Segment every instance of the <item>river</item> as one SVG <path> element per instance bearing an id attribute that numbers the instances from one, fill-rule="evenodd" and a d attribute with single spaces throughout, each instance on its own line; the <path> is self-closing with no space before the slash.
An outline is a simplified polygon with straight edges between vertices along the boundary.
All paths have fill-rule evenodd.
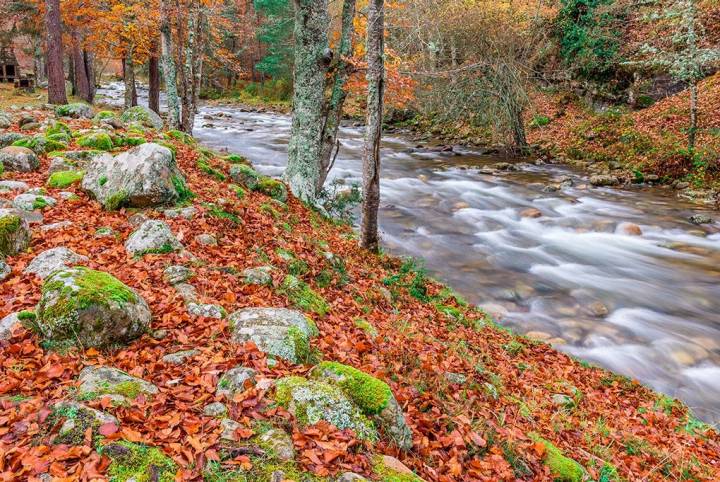
<path id="1" fill-rule="evenodd" d="M 384 248 L 393 254 L 423 258 L 428 271 L 515 331 L 551 342 L 557 349 L 638 380 L 666 394 L 681 399 L 705 422 L 720 422 L 720 222 L 695 226 L 687 218 L 703 209 L 676 198 L 674 190 L 639 186 L 625 189 L 591 188 L 583 174 L 561 165 L 529 163 L 527 159 L 502 159 L 459 147 L 445 154 L 412 139 L 409 134 L 386 134 L 382 148 L 380 227 Z M 250 159 L 260 172 L 280 177 L 286 163 L 291 118 L 280 114 L 249 112 L 238 106 L 204 105 L 196 119 L 194 136 L 207 146 L 240 154 Z M 344 126 L 340 131 L 341 149 L 330 177 L 348 184 L 360 182 L 363 128 Z M 115 105 L 123 97 L 119 85 L 99 91 L 104 101 Z M 491 167 L 500 162 L 510 162 L 518 171 L 496 171 Z M 547 185 L 562 186 L 556 191 L 548 191 Z M 720 218 L 720 213 L 706 211 L 712 217 Z"/>

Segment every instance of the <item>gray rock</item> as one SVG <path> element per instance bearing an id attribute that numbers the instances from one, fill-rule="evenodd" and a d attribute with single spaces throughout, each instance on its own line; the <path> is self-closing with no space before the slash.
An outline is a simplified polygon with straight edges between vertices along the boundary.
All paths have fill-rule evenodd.
<path id="1" fill-rule="evenodd" d="M 221 424 L 222 431 L 221 436 L 221 440 L 229 442 L 235 442 L 239 440 L 239 438 L 236 433 L 237 429 L 243 428 L 241 424 L 229 418 L 225 418 L 221 420 Z"/>
<path id="2" fill-rule="evenodd" d="M 369 480 L 362 476 L 358 474 L 351 472 L 345 472 L 338 478 L 336 482 L 369 482 Z"/>
<path id="3" fill-rule="evenodd" d="M 179 283 L 174 286 L 176 290 L 180 295 L 183 299 L 186 304 L 194 303 L 198 301 L 198 297 L 196 289 L 191 285 L 187 283 Z"/>
<path id="4" fill-rule="evenodd" d="M 256 373 L 255 369 L 240 366 L 229 370 L 220 377 L 216 391 L 216 396 L 221 397 L 227 397 L 228 399 L 232 399 L 236 393 L 243 392 L 246 380 L 254 384 Z"/>
<path id="5" fill-rule="evenodd" d="M 53 206 L 56 204 L 56 200 L 52 197 L 41 195 L 28 193 L 24 193 L 15 197 L 13 201 L 13 207 L 20 210 L 28 211 L 32 211 L 36 209 L 41 209 L 47 206 Z"/>
<path id="6" fill-rule="evenodd" d="M 188 206 L 190 207 L 180 208 L 168 209 L 163 212 L 166 217 L 171 218 L 181 218 L 190 220 L 194 218 L 197 213 L 197 208 L 192 206 Z"/>
<path id="7" fill-rule="evenodd" d="M 6 315 L 0 321 L 0 340 L 5 340 L 10 338 L 12 334 L 12 330 L 14 326 L 20 323 L 17 312 Z"/>
<path id="8" fill-rule="evenodd" d="M 0 112 L 0 128 L 2 129 L 6 129 L 12 125 L 12 120 L 10 116 L 3 112 Z"/>
<path id="9" fill-rule="evenodd" d="M 0 181 L 0 192 L 7 191 L 17 190 L 18 191 L 26 191 L 30 189 L 28 184 L 24 182 L 20 181 L 4 180 L 6 181 Z"/>
<path id="10" fill-rule="evenodd" d="M 70 249 L 63 247 L 58 247 L 47 250 L 37 255 L 30 263 L 25 270 L 25 273 L 30 273 L 34 274 L 42 279 L 44 279 L 51 275 L 54 271 L 73 265 L 86 263 L 89 259 L 85 256 L 79 255 Z"/>
<path id="11" fill-rule="evenodd" d="M 7 256 L 13 256 L 25 250 L 29 245 L 31 238 L 31 233 L 29 225 L 20 212 L 13 209 L 0 209 L 0 226 L 4 226 L 0 233 L 0 258 Z"/>
<path id="12" fill-rule="evenodd" d="M 190 315 L 200 317 L 220 319 L 224 318 L 225 310 L 221 306 L 213 304 L 200 304 L 191 302 L 187 306 L 187 310 Z"/>
<path id="13" fill-rule="evenodd" d="M 205 406 L 203 413 L 205 416 L 212 417 L 224 417 L 227 415 L 228 411 L 227 407 L 223 403 L 219 402 L 214 402 Z"/>
<path id="14" fill-rule="evenodd" d="M 200 354 L 200 350 L 192 349 L 190 350 L 186 350 L 166 355 L 162 357 L 162 361 L 169 364 L 181 365 L 188 359 Z"/>
<path id="15" fill-rule="evenodd" d="M 198 235 L 194 238 L 196 242 L 202 245 L 209 246 L 213 246 L 218 244 L 217 240 L 214 236 L 209 234 L 204 233 Z"/>
<path id="16" fill-rule="evenodd" d="M 606 186 L 615 186 L 620 184 L 620 181 L 618 177 L 613 175 L 597 174 L 599 175 L 594 175 L 590 177 L 590 184 L 597 187 Z"/>
<path id="17" fill-rule="evenodd" d="M 88 166 L 81 185 L 82 189 L 102 203 L 106 209 L 116 209 L 123 206 L 142 208 L 170 204 L 180 200 L 186 188 L 183 176 L 176 163 L 171 151 L 166 147 L 153 143 L 146 143 L 114 156 L 106 154 L 95 157 Z"/>
<path id="18" fill-rule="evenodd" d="M 40 225 L 40 229 L 42 232 L 46 232 L 56 230 L 63 229 L 67 227 L 72 226 L 73 223 L 70 221 L 60 221 L 58 222 L 49 224 L 41 226 Z"/>
<path id="19" fill-rule="evenodd" d="M 139 378 L 130 375 L 118 369 L 112 367 L 98 366 L 87 366 L 80 372 L 79 379 L 80 384 L 77 393 L 78 398 L 85 399 L 94 399 L 101 398 L 106 395 L 117 401 L 128 403 L 135 399 L 138 395 L 142 394 L 151 397 L 159 393 L 158 388 L 151 383 Z"/>
<path id="20" fill-rule="evenodd" d="M 30 149 L 26 147 L 12 146 L 8 146 L 0 149 L 0 164 L 3 164 L 5 171 L 30 172 L 37 170 L 40 164 L 37 155 Z"/>
<path id="21" fill-rule="evenodd" d="M 282 358 L 293 363 L 303 362 L 310 350 L 309 342 L 311 338 L 318 335 L 317 326 L 300 312 L 283 308 L 246 308 L 233 313 L 229 317 L 229 322 L 232 332 L 232 340 L 237 343 L 252 341 L 262 351 L 271 356 Z"/>
<path id="22" fill-rule="evenodd" d="M 4 260 L 0 259 L 0 282 L 3 281 L 11 274 L 12 270 L 11 266 Z"/>
<path id="23" fill-rule="evenodd" d="M 156 129 L 160 129 L 163 127 L 164 123 L 161 117 L 155 112 L 144 106 L 134 106 L 124 111 L 121 116 L 120 120 L 125 123 L 138 122 L 144 126 Z"/>
<path id="24" fill-rule="evenodd" d="M 56 271 L 45 280 L 37 310 L 38 328 L 43 338 L 50 341 L 67 344 L 79 344 L 86 348 L 93 347 L 110 348 L 137 338 L 148 330 L 151 319 L 151 313 L 146 301 L 133 290 L 109 274 L 82 267 L 74 267 Z"/>
<path id="25" fill-rule="evenodd" d="M 95 232 L 95 237 L 98 238 L 102 238 L 111 237 L 115 235 L 115 231 L 112 228 L 108 227 L 99 227 Z"/>
<path id="26" fill-rule="evenodd" d="M 258 436 L 261 446 L 266 449 L 277 459 L 281 461 L 286 462 L 294 459 L 295 455 L 294 445 L 293 444 L 292 439 L 284 430 L 276 428 L 272 428 Z"/>
<path id="27" fill-rule="evenodd" d="M 125 244 L 125 248 L 131 255 L 138 256 L 149 253 L 166 253 L 181 250 L 184 246 L 177 240 L 167 224 L 162 221 L 154 220 L 147 220 L 139 228 L 130 235 Z"/>
<path id="28" fill-rule="evenodd" d="M 150 219 L 146 214 L 139 212 L 141 213 L 136 213 L 128 217 L 128 220 L 127 220 L 130 225 L 134 227 L 138 227 Z"/>
<path id="29" fill-rule="evenodd" d="M 713 222 L 712 218 L 708 215 L 703 213 L 699 213 L 693 215 L 689 217 L 689 221 L 693 224 L 698 225 L 704 224 L 708 224 Z"/>
<path id="30" fill-rule="evenodd" d="M 26 135 L 15 132 L 2 132 L 0 135 L 0 147 L 4 147 L 9 146 L 19 140 L 23 139 L 27 137 Z"/>
<path id="31" fill-rule="evenodd" d="M 166 282 L 172 285 L 175 285 L 183 282 L 189 279 L 193 276 L 192 270 L 184 266 L 180 265 L 174 265 L 166 268 L 163 272 L 163 276 Z"/>
<path id="32" fill-rule="evenodd" d="M 461 373 L 445 372 L 444 375 L 445 379 L 450 383 L 453 384 L 464 385 L 467 381 L 467 376 Z"/>
<path id="33" fill-rule="evenodd" d="M 93 107 L 88 104 L 80 102 L 77 102 L 56 107 L 55 111 L 57 115 L 62 117 L 81 118 L 92 119 L 94 115 Z"/>
<path id="34" fill-rule="evenodd" d="M 248 268 L 243 270 L 242 275 L 245 282 L 249 284 L 258 285 L 270 285 L 272 282 L 272 278 L 271 273 L 274 267 L 270 266 L 263 266 L 259 267 L 253 268 Z"/>
<path id="35" fill-rule="evenodd" d="M 47 173 L 52 174 L 56 172 L 68 171 L 77 169 L 77 166 L 73 163 L 71 163 L 66 159 L 62 157 L 56 157 L 51 159 L 49 168 Z"/>

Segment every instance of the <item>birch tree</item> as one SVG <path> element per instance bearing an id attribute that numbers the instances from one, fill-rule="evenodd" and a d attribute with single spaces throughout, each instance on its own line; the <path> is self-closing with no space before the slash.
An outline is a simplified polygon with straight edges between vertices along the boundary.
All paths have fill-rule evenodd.
<path id="1" fill-rule="evenodd" d="M 368 11 L 367 38 L 367 72 L 368 90 L 366 131 L 363 158 L 363 198 L 361 211 L 362 215 L 360 238 L 361 246 L 372 251 L 378 251 L 379 246 L 378 225 L 378 212 L 380 197 L 380 171 L 381 167 L 380 152 L 380 145 L 382 136 L 383 106 L 385 83 L 384 54 L 384 0 L 370 0 Z"/>
<path id="2" fill-rule="evenodd" d="M 47 57 L 48 89 L 48 102 L 51 104 L 67 104 L 67 97 L 65 89 L 65 77 L 63 67 L 63 50 L 59 0 L 45 0 L 45 14 Z"/>

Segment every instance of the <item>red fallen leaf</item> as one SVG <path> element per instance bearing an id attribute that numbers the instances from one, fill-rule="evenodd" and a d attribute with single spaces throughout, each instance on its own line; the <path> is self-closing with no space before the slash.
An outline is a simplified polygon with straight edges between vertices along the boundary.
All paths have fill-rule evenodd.
<path id="1" fill-rule="evenodd" d="M 487 443 L 485 439 L 480 436 L 477 432 L 471 431 L 468 435 L 470 439 L 473 443 L 479 447 L 485 447 Z"/>
<path id="2" fill-rule="evenodd" d="M 235 433 L 237 434 L 240 439 L 247 439 L 251 438 L 254 434 L 254 431 L 249 429 L 242 428 L 238 428 Z"/>
<path id="3" fill-rule="evenodd" d="M 65 370 L 65 367 L 59 364 L 55 364 L 57 365 L 53 365 L 44 372 L 47 376 L 48 378 L 52 379 L 61 377 Z"/>
<path id="4" fill-rule="evenodd" d="M 112 422 L 107 422 L 109 423 L 102 424 L 98 429 L 98 433 L 103 436 L 109 436 L 115 434 L 119 429 L 119 428 L 116 424 Z"/>

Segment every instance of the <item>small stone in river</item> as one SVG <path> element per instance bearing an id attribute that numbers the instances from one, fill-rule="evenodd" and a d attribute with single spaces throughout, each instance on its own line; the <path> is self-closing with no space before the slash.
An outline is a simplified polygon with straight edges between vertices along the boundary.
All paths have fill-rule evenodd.
<path id="1" fill-rule="evenodd" d="M 458 202 L 453 205 L 453 209 L 456 210 L 465 209 L 470 207 L 470 205 L 466 202 L 461 202 Z"/>
<path id="2" fill-rule="evenodd" d="M 609 312 L 608 308 L 600 301 L 597 301 L 592 303 L 587 306 L 588 312 L 593 316 L 598 317 L 602 317 L 606 316 Z"/>
<path id="3" fill-rule="evenodd" d="M 535 208 L 528 208 L 520 212 L 520 216 L 524 218 L 538 218 L 542 216 L 542 212 L 539 210 Z"/>
<path id="4" fill-rule="evenodd" d="M 698 213 L 693 215 L 689 217 L 689 221 L 693 224 L 698 225 L 704 224 L 708 224 L 713 222 L 712 218 L 709 215 L 701 213 Z"/>
<path id="5" fill-rule="evenodd" d="M 525 334 L 525 336 L 531 339 L 542 341 L 544 341 L 548 340 L 553 336 L 550 334 L 545 332 L 539 331 L 530 331 Z"/>
<path id="6" fill-rule="evenodd" d="M 641 229 L 638 225 L 633 223 L 626 222 L 620 224 L 617 228 L 617 233 L 622 234 L 633 236 L 640 236 L 643 234 Z"/>

